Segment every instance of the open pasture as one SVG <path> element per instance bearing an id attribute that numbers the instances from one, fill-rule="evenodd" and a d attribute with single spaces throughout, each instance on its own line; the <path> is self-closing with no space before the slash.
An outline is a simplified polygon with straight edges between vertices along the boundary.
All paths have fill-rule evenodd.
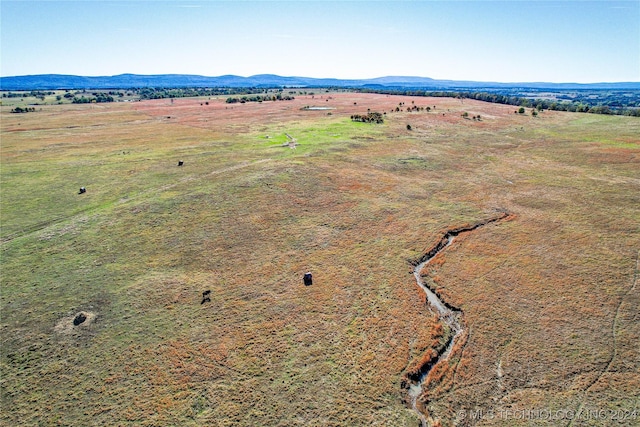
<path id="1" fill-rule="evenodd" d="M 196 425 L 414 426 L 420 421 L 401 386 L 406 374 L 447 335 L 413 278 L 411 264 L 442 237 L 444 230 L 510 212 L 509 220 L 489 224 L 460 238 L 423 271 L 424 278 L 446 302 L 464 311 L 467 335 L 449 359 L 431 372 L 419 401 L 434 425 L 620 425 L 615 415 L 631 414 L 640 406 L 640 343 L 638 264 L 640 245 L 640 121 L 636 118 L 553 112 L 514 114 L 514 107 L 467 100 L 317 91 L 290 101 L 226 103 L 224 97 L 168 99 L 128 103 L 42 106 L 40 111 L 14 115 L 3 105 L 1 115 L 0 187 L 1 241 L 0 347 L 1 425 Z M 609 410 L 607 419 L 550 420 L 512 417 L 521 409 L 556 411 Z M 350 115 L 384 112 L 385 124 L 352 123 Z M 479 420 L 468 417 L 477 410 L 498 415 Z M 313 286 L 303 286 L 302 275 L 313 272 Z M 430 107 L 431 111 L 406 112 L 412 106 Z M 87 313 L 86 321 L 73 325 L 79 312 Z"/>

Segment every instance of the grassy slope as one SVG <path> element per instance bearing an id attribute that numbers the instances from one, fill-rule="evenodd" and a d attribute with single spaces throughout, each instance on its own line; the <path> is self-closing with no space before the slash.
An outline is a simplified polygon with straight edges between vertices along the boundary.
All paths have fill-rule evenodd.
<path id="1" fill-rule="evenodd" d="M 57 106 L 18 116 L 2 111 L 2 375 L 3 423 L 83 425 L 415 425 L 417 417 L 402 404 L 399 384 L 406 366 L 422 355 L 436 327 L 410 274 L 408 262 L 433 243 L 443 228 L 487 217 L 500 207 L 514 211 L 517 219 L 480 229 L 455 244 L 429 274 L 447 300 L 464 309 L 471 336 L 453 365 L 428 391 L 430 411 L 448 425 L 460 408 L 498 409 L 520 405 L 552 407 L 631 407 L 638 402 L 637 289 L 630 291 L 639 246 L 638 119 L 544 112 L 538 119 L 514 115 L 510 107 L 464 101 L 415 98 L 416 105 L 438 105 L 438 113 L 390 113 L 382 127 L 349 122 L 349 114 L 389 110 L 412 98 L 338 93 L 332 98 L 227 107 L 221 100 L 204 109 L 198 100 L 156 101 L 131 105 Z M 55 332 L 56 324 L 81 310 L 96 313 L 96 321 L 66 333 Z M 299 107 L 310 104 L 335 106 L 335 112 L 300 112 Z M 286 131 L 299 141 L 297 150 L 282 147 Z M 314 287 L 301 287 L 301 275 L 313 270 Z M 461 111 L 483 115 L 482 123 L 460 118 Z M 200 292 L 212 289 L 212 303 L 200 304 Z M 514 420 L 484 420 L 488 423 L 513 425 Z M 87 186 L 87 194 L 76 195 L 79 186 Z"/>

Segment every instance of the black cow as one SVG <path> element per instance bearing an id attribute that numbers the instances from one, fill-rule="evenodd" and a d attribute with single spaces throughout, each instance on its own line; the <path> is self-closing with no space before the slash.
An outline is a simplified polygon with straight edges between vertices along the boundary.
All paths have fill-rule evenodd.
<path id="1" fill-rule="evenodd" d="M 77 326 L 84 322 L 87 318 L 86 314 L 82 312 L 79 312 L 75 317 L 73 321 L 74 326 Z"/>
<path id="2" fill-rule="evenodd" d="M 201 304 L 203 304 L 206 302 L 211 302 L 210 296 L 211 292 L 211 290 L 207 290 L 202 293 L 202 298 Z"/>
<path id="3" fill-rule="evenodd" d="M 311 272 L 308 272 L 304 274 L 303 278 L 304 284 L 305 286 L 309 286 L 312 285 L 312 276 Z"/>

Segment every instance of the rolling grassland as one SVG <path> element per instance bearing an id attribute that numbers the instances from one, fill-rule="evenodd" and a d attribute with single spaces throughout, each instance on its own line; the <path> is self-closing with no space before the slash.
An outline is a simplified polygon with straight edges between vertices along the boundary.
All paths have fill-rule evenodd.
<path id="1" fill-rule="evenodd" d="M 320 92 L 290 101 L 228 104 L 214 97 L 103 104 L 42 106 L 42 110 L 25 114 L 1 113 L 0 189 L 1 239 L 0 347 L 1 425 L 268 426 L 417 426 L 422 420 L 411 406 L 407 388 L 411 373 L 422 369 L 449 341 L 452 331 L 429 306 L 413 275 L 414 265 L 452 229 L 467 227 L 508 212 L 507 218 L 461 234 L 422 269 L 423 282 L 449 305 L 462 312 L 463 332 L 447 357 L 428 371 L 416 406 L 431 425 L 562 426 L 640 425 L 640 303 L 638 277 L 640 238 L 640 121 L 636 118 L 554 112 L 515 114 L 511 106 L 456 99 Z M 384 113 L 384 124 L 355 123 L 351 114 Z M 303 286 L 302 275 L 313 272 L 313 286 Z M 411 106 L 430 107 L 431 111 L 406 112 Z"/>

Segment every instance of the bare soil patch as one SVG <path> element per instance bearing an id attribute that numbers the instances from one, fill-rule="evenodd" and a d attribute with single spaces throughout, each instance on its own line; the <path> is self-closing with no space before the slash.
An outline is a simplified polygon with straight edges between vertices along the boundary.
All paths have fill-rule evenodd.
<path id="1" fill-rule="evenodd" d="M 98 314 L 88 311 L 81 311 L 79 312 L 61 319 L 57 323 L 54 328 L 54 331 L 59 334 L 67 335 L 81 332 L 83 328 L 88 328 L 95 320 Z"/>

